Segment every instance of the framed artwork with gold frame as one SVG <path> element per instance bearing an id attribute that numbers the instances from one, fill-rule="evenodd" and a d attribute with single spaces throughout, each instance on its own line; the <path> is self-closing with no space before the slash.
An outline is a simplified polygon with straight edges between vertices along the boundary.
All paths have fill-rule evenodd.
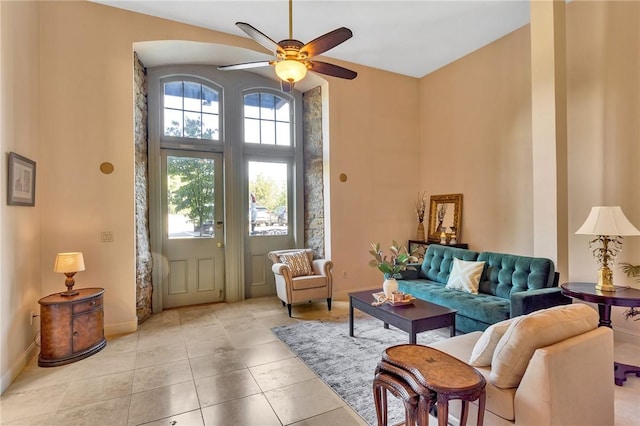
<path id="1" fill-rule="evenodd" d="M 439 242 L 441 237 L 441 233 L 445 232 L 448 241 L 450 238 L 451 234 L 455 232 L 458 241 L 460 241 L 462 209 L 462 194 L 446 194 L 442 195 L 432 195 L 430 199 L 429 222 L 427 241 L 434 242 Z"/>

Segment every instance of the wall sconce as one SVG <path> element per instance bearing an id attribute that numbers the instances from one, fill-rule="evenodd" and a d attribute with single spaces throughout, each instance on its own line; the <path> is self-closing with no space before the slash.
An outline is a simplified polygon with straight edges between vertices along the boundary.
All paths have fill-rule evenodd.
<path id="1" fill-rule="evenodd" d="M 71 296 L 76 295 L 80 292 L 72 290 L 75 283 L 74 275 L 78 272 L 85 270 L 85 266 L 82 252 L 68 252 L 66 253 L 58 253 L 54 265 L 54 272 L 62 273 L 66 276 L 65 283 L 68 291 L 60 293 L 61 296 Z"/>

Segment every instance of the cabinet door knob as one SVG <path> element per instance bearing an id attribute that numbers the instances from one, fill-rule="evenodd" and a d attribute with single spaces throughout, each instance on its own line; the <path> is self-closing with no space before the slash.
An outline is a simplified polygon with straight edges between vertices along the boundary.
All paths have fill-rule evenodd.
<path id="1" fill-rule="evenodd" d="M 94 300 L 90 302 L 90 306 L 95 306 L 96 305 L 96 301 Z"/>
<path id="2" fill-rule="evenodd" d="M 74 331 L 73 334 L 74 337 L 77 337 L 78 336 L 78 332 L 76 331 Z"/>

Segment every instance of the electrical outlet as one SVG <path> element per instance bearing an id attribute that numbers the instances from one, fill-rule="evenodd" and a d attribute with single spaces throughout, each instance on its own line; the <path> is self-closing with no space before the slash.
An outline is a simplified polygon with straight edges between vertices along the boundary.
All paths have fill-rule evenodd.
<path id="1" fill-rule="evenodd" d="M 346 271 L 343 271 L 342 277 L 345 278 L 347 278 L 347 274 L 348 275 Z"/>
<path id="2" fill-rule="evenodd" d="M 105 231 L 101 232 L 101 242 L 113 242 L 113 233 L 110 231 Z"/>

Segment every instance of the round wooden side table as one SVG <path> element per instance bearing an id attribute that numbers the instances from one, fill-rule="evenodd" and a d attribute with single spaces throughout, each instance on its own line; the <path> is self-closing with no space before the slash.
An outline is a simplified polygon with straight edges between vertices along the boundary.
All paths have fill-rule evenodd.
<path id="1" fill-rule="evenodd" d="M 595 283 L 573 282 L 569 282 L 561 285 L 562 293 L 567 296 L 588 302 L 598 304 L 599 317 L 599 326 L 604 326 L 612 328 L 611 317 L 611 306 L 632 307 L 640 307 L 640 289 L 625 287 L 617 287 L 615 292 L 604 292 L 595 289 Z M 615 380 L 615 385 L 622 386 L 627 374 L 634 374 L 640 378 L 640 367 L 631 365 L 614 362 Z"/>
<path id="2" fill-rule="evenodd" d="M 428 416 L 428 410 L 434 398 L 434 393 L 437 401 L 438 425 L 444 426 L 448 425 L 448 402 L 453 399 L 460 399 L 462 403 L 462 411 L 460 417 L 460 425 L 465 425 L 467 419 L 469 402 L 478 400 L 478 414 L 477 425 L 483 425 L 486 394 L 485 390 L 486 380 L 478 371 L 469 365 L 439 350 L 421 345 L 398 345 L 386 349 L 382 355 L 382 360 L 379 364 L 379 369 L 383 371 L 388 370 L 393 374 L 403 378 L 420 397 L 418 417 L 422 424 Z"/>

